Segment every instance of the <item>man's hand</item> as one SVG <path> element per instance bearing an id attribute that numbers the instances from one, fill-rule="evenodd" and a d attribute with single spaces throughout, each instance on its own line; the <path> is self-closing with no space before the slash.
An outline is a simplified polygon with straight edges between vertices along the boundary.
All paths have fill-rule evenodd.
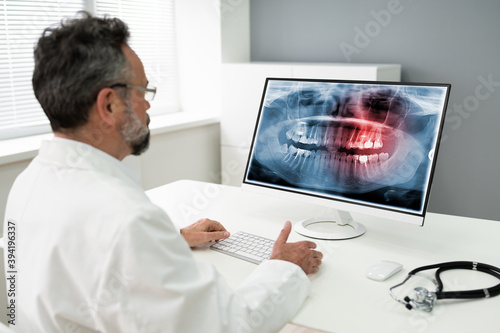
<path id="1" fill-rule="evenodd" d="M 186 240 L 190 247 L 196 247 L 211 241 L 216 240 L 227 238 L 231 235 L 219 222 L 205 218 L 199 220 L 193 224 L 184 228 L 180 230 L 181 234 Z"/>
<path id="2" fill-rule="evenodd" d="M 316 272 L 321 264 L 323 256 L 321 252 L 313 250 L 316 246 L 315 242 L 307 241 L 302 241 L 294 243 L 286 243 L 292 227 L 290 221 L 287 221 L 276 241 L 273 247 L 273 249 L 270 259 L 278 259 L 288 261 L 296 264 L 302 268 L 306 274 L 310 274 Z"/>

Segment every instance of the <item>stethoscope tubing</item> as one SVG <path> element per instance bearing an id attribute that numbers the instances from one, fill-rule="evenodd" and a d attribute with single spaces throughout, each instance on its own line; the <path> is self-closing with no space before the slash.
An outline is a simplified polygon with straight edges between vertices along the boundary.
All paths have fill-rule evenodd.
<path id="1" fill-rule="evenodd" d="M 406 280 L 417 273 L 423 271 L 437 268 L 435 276 L 437 286 L 436 295 L 437 299 L 467 299 L 489 297 L 500 295 L 500 283 L 492 287 L 480 289 L 461 291 L 443 291 L 443 284 L 440 276 L 442 272 L 454 269 L 463 269 L 479 271 L 493 276 L 500 279 L 500 268 L 490 265 L 478 262 L 462 261 L 456 261 L 452 262 L 448 262 L 424 266 L 415 269 L 409 272 Z"/>

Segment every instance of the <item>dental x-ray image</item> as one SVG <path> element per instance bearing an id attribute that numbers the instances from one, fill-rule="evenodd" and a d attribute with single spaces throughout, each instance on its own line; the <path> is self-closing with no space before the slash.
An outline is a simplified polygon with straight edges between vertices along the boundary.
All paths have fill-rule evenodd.
<path id="1" fill-rule="evenodd" d="M 364 204 L 418 213 L 423 211 L 433 164 L 433 157 L 440 131 L 447 97 L 447 87 L 440 85 L 424 85 L 374 82 L 267 79 L 245 181 L 302 193 L 329 197 Z"/>

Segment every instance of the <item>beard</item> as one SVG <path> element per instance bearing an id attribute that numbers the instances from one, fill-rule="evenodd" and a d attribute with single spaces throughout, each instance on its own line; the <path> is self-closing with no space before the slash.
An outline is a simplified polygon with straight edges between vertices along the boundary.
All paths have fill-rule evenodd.
<path id="1" fill-rule="evenodd" d="M 150 136 L 150 131 L 147 125 L 144 126 L 130 104 L 131 103 L 126 103 L 125 117 L 126 117 L 125 121 L 120 128 L 120 131 L 125 142 L 129 145 L 132 150 L 131 154 L 137 156 L 141 154 L 147 150 L 149 146 Z M 147 117 L 147 123 L 149 126 L 150 119 L 148 114 Z"/>

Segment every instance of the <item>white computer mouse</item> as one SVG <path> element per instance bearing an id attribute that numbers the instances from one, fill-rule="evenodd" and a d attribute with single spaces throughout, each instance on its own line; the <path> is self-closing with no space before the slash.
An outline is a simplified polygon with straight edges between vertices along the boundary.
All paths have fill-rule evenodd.
<path id="1" fill-rule="evenodd" d="M 388 261 L 384 260 L 371 265 L 367 268 L 367 277 L 373 280 L 378 281 L 383 281 L 394 275 L 402 270 L 402 264 L 392 261 Z"/>

